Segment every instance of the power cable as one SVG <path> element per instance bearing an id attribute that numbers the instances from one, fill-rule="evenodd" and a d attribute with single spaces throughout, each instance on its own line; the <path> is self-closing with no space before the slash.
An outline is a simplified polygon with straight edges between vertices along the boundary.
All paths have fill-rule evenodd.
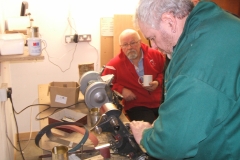
<path id="1" fill-rule="evenodd" d="M 11 94 L 8 90 L 7 95 L 8 99 L 9 98 L 12 105 L 12 109 L 14 118 L 15 125 L 17 134 L 17 138 L 19 149 L 20 152 L 23 160 L 25 160 L 23 153 L 23 151 L 20 143 L 19 132 L 17 121 L 16 116 L 14 112 L 15 111 L 12 100 Z M 10 140 L 8 136 L 7 134 L 8 141 L 9 140 Z M 9 142 L 14 146 L 11 141 Z M 16 149 L 15 146 L 14 148 Z"/>

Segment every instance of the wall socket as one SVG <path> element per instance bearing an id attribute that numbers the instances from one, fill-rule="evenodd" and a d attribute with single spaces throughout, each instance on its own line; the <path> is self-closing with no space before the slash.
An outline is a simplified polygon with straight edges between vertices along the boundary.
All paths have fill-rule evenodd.
<path id="1" fill-rule="evenodd" d="M 90 42 L 91 40 L 91 34 L 85 34 L 83 35 L 79 35 L 78 38 L 78 42 Z"/>
<path id="2" fill-rule="evenodd" d="M 91 34 L 85 34 L 83 35 L 66 35 L 65 38 L 65 43 L 71 43 L 86 42 L 90 42 L 91 40 Z"/>
<path id="3" fill-rule="evenodd" d="M 75 43 L 74 40 L 74 35 L 66 35 L 65 38 L 65 43 Z"/>

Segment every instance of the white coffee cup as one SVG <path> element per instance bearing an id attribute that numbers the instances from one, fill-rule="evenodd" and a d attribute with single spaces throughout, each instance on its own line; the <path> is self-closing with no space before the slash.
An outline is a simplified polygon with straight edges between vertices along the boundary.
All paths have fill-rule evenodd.
<path id="1" fill-rule="evenodd" d="M 143 85 L 144 86 L 149 86 L 149 83 L 152 82 L 152 75 L 142 75 L 144 76 L 140 76 L 138 80 L 139 84 Z M 142 79 L 142 84 L 140 80 L 140 79 Z"/>

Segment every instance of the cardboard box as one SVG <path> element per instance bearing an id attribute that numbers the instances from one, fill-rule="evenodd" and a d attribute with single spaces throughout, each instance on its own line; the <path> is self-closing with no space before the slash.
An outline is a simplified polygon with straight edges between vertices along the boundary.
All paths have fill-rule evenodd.
<path id="1" fill-rule="evenodd" d="M 66 107 L 72 105 L 74 105 L 70 108 L 74 108 L 75 106 L 74 104 L 78 102 L 80 89 L 80 85 L 76 82 L 51 82 L 49 87 L 50 97 L 50 103 L 51 107 Z"/>
<path id="2" fill-rule="evenodd" d="M 87 124 L 87 114 L 81 113 L 82 112 L 77 112 L 71 109 L 66 108 L 59 111 L 48 117 L 48 123 L 50 124 L 63 121 L 72 122 L 77 122 L 82 124 L 85 125 Z M 60 128 L 58 129 L 64 131 L 68 133 L 72 133 L 73 131 L 69 129 L 64 129 Z"/>

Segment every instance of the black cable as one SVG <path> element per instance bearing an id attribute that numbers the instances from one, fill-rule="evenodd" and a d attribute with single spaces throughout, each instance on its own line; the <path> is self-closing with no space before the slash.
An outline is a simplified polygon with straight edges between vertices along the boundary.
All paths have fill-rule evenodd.
<path id="1" fill-rule="evenodd" d="M 56 111 L 66 108 L 68 108 L 74 105 L 81 103 L 86 103 L 82 101 L 81 101 L 69 106 L 63 107 L 51 107 L 51 105 L 47 104 L 38 104 L 30 105 L 26 107 L 22 110 L 19 112 L 16 111 L 14 107 L 11 95 L 11 91 L 7 93 L 9 95 L 7 95 L 10 100 L 12 105 L 12 109 L 14 117 L 16 129 L 17 134 L 17 138 L 19 149 L 19 150 L 16 148 L 15 147 L 12 142 L 11 142 L 9 138 L 8 139 L 13 146 L 15 150 L 19 151 L 21 154 L 23 160 L 25 160 L 23 153 L 23 151 L 20 143 L 19 132 L 18 126 L 15 113 L 18 114 L 19 114 L 28 108 L 33 106 L 37 106 L 42 105 L 47 106 L 49 107 L 40 112 L 36 115 L 36 120 L 41 120 L 47 118 L 51 115 L 55 113 Z M 47 116 L 39 119 L 37 117 L 38 115 L 51 108 L 57 108 L 54 111 L 54 112 Z"/>
<path id="2" fill-rule="evenodd" d="M 82 101 L 81 101 L 79 102 L 78 102 L 69 106 L 63 107 L 52 107 L 49 105 L 48 105 L 49 107 L 40 112 L 36 115 L 36 120 L 42 120 L 49 117 L 49 116 L 53 115 L 56 111 L 61 110 L 66 108 L 70 108 L 70 107 L 80 103 L 86 103 Z M 48 110 L 49 109 L 51 108 L 56 108 L 52 113 L 47 116 L 46 116 L 42 118 L 37 118 L 40 114 Z M 47 105 L 47 104 L 43 104 L 46 105 Z"/>
<path id="3" fill-rule="evenodd" d="M 12 109 L 15 122 L 16 129 L 17 135 L 17 139 L 19 147 L 20 152 L 23 160 L 25 160 L 25 159 L 22 152 L 23 152 L 21 146 L 20 142 L 19 133 L 18 126 L 15 113 L 14 114 L 15 109 L 14 108 L 12 99 L 11 94 L 10 94 L 9 98 L 11 102 L 12 106 Z"/>
<path id="4" fill-rule="evenodd" d="M 32 104 L 34 105 L 30 105 L 26 107 L 22 110 L 19 112 L 17 112 L 14 108 L 14 112 L 17 114 L 19 114 L 28 108 L 34 106 L 43 105 L 52 107 L 48 104 Z"/>
<path id="5" fill-rule="evenodd" d="M 19 114 L 28 108 L 34 106 L 38 106 L 40 105 L 47 106 L 47 108 L 38 113 L 35 118 L 37 120 L 42 120 L 49 117 L 49 116 L 53 115 L 56 111 L 61 110 L 66 108 L 70 108 L 72 106 L 76 105 L 80 103 L 86 103 L 82 101 L 81 101 L 79 102 L 78 102 L 74 104 L 64 107 L 55 107 L 48 104 L 36 104 L 30 105 L 26 107 L 19 112 L 17 112 L 14 108 L 13 106 L 13 109 L 14 113 Z M 48 110 L 49 109 L 51 108 L 56 108 L 52 113 L 45 117 L 41 118 L 37 118 L 40 114 Z"/>
<path id="6" fill-rule="evenodd" d="M 51 115 L 55 113 L 58 110 L 65 109 L 63 108 L 68 108 L 77 104 L 82 103 L 86 103 L 82 101 L 76 103 L 69 106 L 63 107 L 59 108 L 61 107 L 51 107 L 51 105 L 47 104 L 38 104 L 30 105 L 26 107 L 22 110 L 19 112 L 16 111 L 13 104 L 12 98 L 11 94 L 12 96 L 12 90 L 11 88 L 7 88 L 10 90 L 7 93 L 7 97 L 9 98 L 12 105 L 12 109 L 15 123 L 17 135 L 17 139 L 19 148 L 19 153 L 20 151 L 23 160 L 25 160 L 23 153 L 23 151 L 20 143 L 19 132 L 18 125 L 15 113 L 18 114 L 19 114 L 25 110 L 30 107 L 35 106 L 44 105 L 49 107 L 45 109 L 37 114 L 36 117 L 37 120 L 41 120 L 47 118 Z M 50 114 L 50 115 L 40 119 L 37 119 L 37 116 L 47 110 L 51 108 L 56 108 L 53 113 Z M 11 141 L 10 141 L 12 145 L 13 145 Z M 13 148 L 17 150 L 15 147 Z"/>

